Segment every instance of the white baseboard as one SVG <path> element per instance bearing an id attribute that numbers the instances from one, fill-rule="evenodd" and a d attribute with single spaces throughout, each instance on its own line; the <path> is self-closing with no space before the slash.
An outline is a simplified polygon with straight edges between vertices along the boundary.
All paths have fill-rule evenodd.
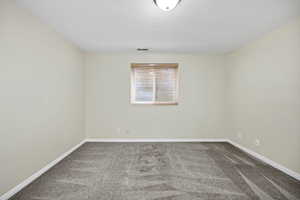
<path id="1" fill-rule="evenodd" d="M 53 161 L 28 178 L 4 194 L 5 195 L 0 196 L 0 200 L 7 200 L 20 191 L 35 180 L 51 168 L 62 160 L 78 148 L 85 143 L 85 140 L 76 145 L 71 149 L 63 154 L 59 157 Z"/>
<path id="2" fill-rule="evenodd" d="M 270 159 L 247 148 L 240 145 L 235 142 L 231 141 L 232 140 L 227 140 L 229 143 L 245 152 L 262 161 L 283 172 L 288 175 L 300 181 L 300 174 L 293 171 L 287 168 L 282 165 L 277 163 Z"/>
<path id="3" fill-rule="evenodd" d="M 83 141 L 65 153 L 31 176 L 15 187 L 0 197 L 0 200 L 7 200 L 14 195 L 31 183 L 36 179 L 47 171 L 66 157 L 82 145 L 87 142 L 227 142 L 253 156 L 257 158 L 292 177 L 300 181 L 300 174 L 297 173 L 259 154 L 234 142 L 230 140 L 226 139 L 181 139 L 159 138 L 134 138 L 130 139 L 126 138 L 104 138 L 100 139 L 94 138 L 88 138 Z"/>
<path id="4" fill-rule="evenodd" d="M 125 138 L 89 138 L 84 141 L 89 142 L 117 142 L 115 143 L 122 142 L 228 142 L 228 140 L 226 139 L 194 139 L 184 138 L 180 139 L 170 138 L 129 138 L 131 139 Z"/>
<path id="5" fill-rule="evenodd" d="M 161 138 L 131 138 L 133 139 L 123 138 L 90 138 L 85 140 L 87 141 L 85 142 L 227 142 L 247 153 L 260 160 L 283 172 L 290 176 L 296 178 L 294 179 L 300 180 L 300 174 L 293 171 L 277 163 L 266 157 L 255 152 L 236 143 L 230 140 L 226 139 L 181 139 Z"/>

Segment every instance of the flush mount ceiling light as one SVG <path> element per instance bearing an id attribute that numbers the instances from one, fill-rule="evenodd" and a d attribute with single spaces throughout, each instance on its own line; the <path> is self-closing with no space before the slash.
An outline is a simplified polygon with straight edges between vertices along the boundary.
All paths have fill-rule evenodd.
<path id="1" fill-rule="evenodd" d="M 154 2 L 157 6 L 158 7 L 163 10 L 166 11 L 170 11 L 176 7 L 181 1 L 182 0 L 154 0 Z"/>

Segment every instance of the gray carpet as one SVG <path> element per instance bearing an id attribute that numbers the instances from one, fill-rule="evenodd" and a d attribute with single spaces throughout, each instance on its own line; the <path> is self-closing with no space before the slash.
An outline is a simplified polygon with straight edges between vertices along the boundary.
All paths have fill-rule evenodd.
<path id="1" fill-rule="evenodd" d="M 10 200 L 138 200 L 237 200 L 293 200 L 300 199 L 300 182 L 269 166 L 253 158 L 227 143 L 86 143 L 76 151 L 15 196 Z"/>

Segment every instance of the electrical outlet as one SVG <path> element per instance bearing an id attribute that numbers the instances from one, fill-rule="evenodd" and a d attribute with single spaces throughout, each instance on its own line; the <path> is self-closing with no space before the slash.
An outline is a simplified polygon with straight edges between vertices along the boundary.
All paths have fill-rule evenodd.
<path id="1" fill-rule="evenodd" d="M 256 147 L 257 146 L 260 146 L 260 140 L 259 139 L 255 139 L 254 143 Z"/>
<path id="2" fill-rule="evenodd" d="M 243 133 L 242 132 L 238 132 L 237 135 L 238 139 L 242 139 L 243 137 Z"/>
<path id="3" fill-rule="evenodd" d="M 119 135 L 121 132 L 121 128 L 117 128 L 116 130 Z"/>

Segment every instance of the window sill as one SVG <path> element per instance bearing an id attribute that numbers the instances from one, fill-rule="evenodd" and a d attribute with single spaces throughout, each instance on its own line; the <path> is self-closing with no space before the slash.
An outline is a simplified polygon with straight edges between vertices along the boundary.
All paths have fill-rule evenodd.
<path id="1" fill-rule="evenodd" d="M 132 105 L 178 105 L 178 102 L 131 102 Z"/>

